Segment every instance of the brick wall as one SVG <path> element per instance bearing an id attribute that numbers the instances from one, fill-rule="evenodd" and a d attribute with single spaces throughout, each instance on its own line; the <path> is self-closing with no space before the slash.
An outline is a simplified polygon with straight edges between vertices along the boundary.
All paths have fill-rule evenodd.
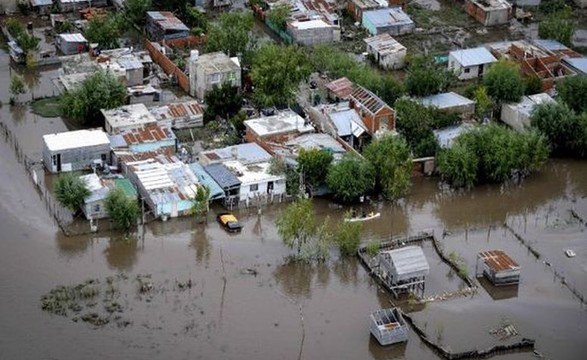
<path id="1" fill-rule="evenodd" d="M 168 58 L 155 47 L 149 40 L 145 40 L 144 45 L 154 62 L 158 64 L 163 70 L 166 74 L 174 76 L 177 79 L 179 87 L 184 91 L 189 92 L 190 85 L 188 76 L 179 68 Z"/>

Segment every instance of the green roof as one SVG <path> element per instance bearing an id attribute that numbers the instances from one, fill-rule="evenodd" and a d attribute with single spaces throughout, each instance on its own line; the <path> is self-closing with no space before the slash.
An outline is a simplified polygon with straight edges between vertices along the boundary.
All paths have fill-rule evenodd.
<path id="1" fill-rule="evenodd" d="M 135 188 L 132 183 L 128 179 L 124 178 L 125 179 L 114 179 L 114 183 L 116 187 L 120 189 L 129 197 L 133 198 L 137 198 L 137 192 Z"/>

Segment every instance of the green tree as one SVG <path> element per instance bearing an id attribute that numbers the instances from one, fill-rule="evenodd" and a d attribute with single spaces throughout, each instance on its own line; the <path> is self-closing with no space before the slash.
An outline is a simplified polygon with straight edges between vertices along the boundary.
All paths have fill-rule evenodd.
<path id="1" fill-rule="evenodd" d="M 296 92 L 301 81 L 309 76 L 310 72 L 310 67 L 305 53 L 301 48 L 290 46 L 284 47 L 269 43 L 261 47 L 256 53 L 254 57 L 251 73 L 251 77 L 254 85 L 254 91 L 253 96 L 257 103 L 265 106 L 288 105 L 294 102 Z"/>
<path id="2" fill-rule="evenodd" d="M 21 76 L 17 75 L 15 75 L 11 77 L 9 88 L 10 95 L 11 93 L 10 102 L 11 104 L 15 103 L 21 93 L 22 94 L 26 93 L 25 84 Z"/>
<path id="3" fill-rule="evenodd" d="M 243 64 L 246 66 L 250 65 L 253 53 L 256 48 L 256 39 L 253 35 L 252 31 L 254 24 L 254 18 L 251 12 L 247 11 L 232 11 L 221 14 L 216 22 L 209 24 L 206 45 L 206 52 L 212 52 L 221 51 L 231 57 L 241 55 Z"/>
<path id="4" fill-rule="evenodd" d="M 206 186 L 198 186 L 195 195 L 192 199 L 192 212 L 196 219 L 200 219 L 208 213 L 209 209 L 210 193 L 210 189 Z"/>
<path id="5" fill-rule="evenodd" d="M 127 196 L 121 188 L 113 188 L 108 193 L 104 201 L 104 205 L 107 213 L 116 226 L 127 231 L 136 225 L 139 212 L 139 207 L 136 199 Z"/>
<path id="6" fill-rule="evenodd" d="M 152 6 L 152 0 L 127 0 L 123 3 L 124 5 L 124 15 L 133 23 L 139 26 L 144 26 L 146 22 L 147 18 L 147 12 L 151 10 Z"/>
<path id="7" fill-rule="evenodd" d="M 566 4 L 565 0 L 544 0 L 540 2 L 539 6 L 539 10 L 545 14 L 549 14 L 558 12 L 565 9 L 568 5 Z"/>
<path id="8" fill-rule="evenodd" d="M 375 182 L 375 174 L 372 166 L 369 162 L 358 156 L 352 153 L 348 153 L 338 162 L 330 166 L 327 174 L 326 181 L 327 185 L 334 194 L 335 197 L 345 202 L 351 202 L 356 200 L 361 196 L 369 192 L 374 188 Z"/>
<path id="9" fill-rule="evenodd" d="M 411 95 L 420 97 L 439 93 L 445 91 L 455 82 L 456 78 L 455 74 L 448 70 L 437 65 L 431 57 L 414 57 L 410 62 L 407 72 L 407 76 L 405 82 L 406 91 Z"/>
<path id="10" fill-rule="evenodd" d="M 511 62 L 502 59 L 491 66 L 483 78 L 483 85 L 487 88 L 487 92 L 498 102 L 518 102 L 524 93 L 525 82 L 520 73 L 518 66 Z"/>
<path id="11" fill-rule="evenodd" d="M 291 7 L 287 4 L 282 4 L 274 8 L 269 11 L 267 17 L 269 21 L 280 29 L 284 31 L 286 30 L 287 26 L 286 22 L 290 15 Z"/>
<path id="12" fill-rule="evenodd" d="M 209 25 L 208 18 L 205 12 L 195 7 L 188 7 L 184 21 L 186 25 L 192 29 L 192 33 L 197 36 L 207 33 Z"/>
<path id="13" fill-rule="evenodd" d="M 531 114 L 531 126 L 541 132 L 548 139 L 553 153 L 560 156 L 583 157 L 587 156 L 587 116 L 577 116 L 574 111 L 565 104 L 557 103 L 542 103 L 535 107 Z"/>
<path id="14" fill-rule="evenodd" d="M 438 168 L 444 180 L 446 181 L 456 188 L 464 187 L 469 188 L 473 187 L 478 177 L 478 161 L 477 154 L 474 153 L 473 150 L 461 144 L 454 144 L 453 146 L 440 152 L 438 156 Z"/>
<path id="15" fill-rule="evenodd" d="M 493 103 L 487 92 L 487 89 L 483 86 L 479 86 L 473 93 L 473 97 L 476 103 L 475 106 L 475 115 L 477 119 L 483 119 L 488 116 L 490 116 L 493 105 Z"/>
<path id="16" fill-rule="evenodd" d="M 574 76 L 568 77 L 566 79 L 557 85 L 557 89 L 560 99 L 573 110 L 578 113 L 587 111 L 587 75 L 578 75 Z"/>
<path id="17" fill-rule="evenodd" d="M 387 199 L 395 199 L 404 195 L 408 190 L 411 184 L 410 180 L 412 171 L 412 159 L 407 142 L 402 137 L 389 135 L 373 141 L 365 148 L 364 155 L 367 160 L 372 164 L 376 175 L 376 189 L 380 190 Z"/>
<path id="18" fill-rule="evenodd" d="M 84 203 L 85 198 L 89 196 L 90 192 L 85 181 L 73 173 L 61 173 L 55 182 L 54 189 L 55 195 L 57 200 L 60 204 L 73 212 L 77 212 Z"/>
<path id="19" fill-rule="evenodd" d="M 548 15 L 538 24 L 538 37 L 545 39 L 551 39 L 556 40 L 569 47 L 573 46 L 572 38 L 576 28 L 576 23 L 573 16 L 573 13 L 570 7 L 566 7 L 563 9 Z"/>
<path id="20" fill-rule="evenodd" d="M 298 171 L 302 173 L 306 185 L 312 187 L 318 187 L 325 184 L 330 165 L 333 159 L 333 157 L 331 153 L 327 151 L 314 148 L 309 150 L 301 149 L 298 158 Z"/>
<path id="21" fill-rule="evenodd" d="M 207 122 L 215 119 L 217 115 L 224 119 L 228 119 L 238 114 L 242 107 L 242 98 L 237 87 L 232 86 L 230 82 L 225 82 L 220 87 L 215 86 L 205 94 L 204 100 L 207 106 L 204 112 L 204 121 Z"/>
<path id="22" fill-rule="evenodd" d="M 102 109 L 112 109 L 124 105 L 126 101 L 127 93 L 126 87 L 111 74 L 104 71 L 99 71 L 94 73 L 87 78 L 77 87 L 73 90 L 62 95 L 60 102 L 61 108 L 63 113 L 66 117 L 80 121 L 83 125 L 90 126 L 96 126 L 103 125 L 103 120 L 100 111 Z"/>
<path id="23" fill-rule="evenodd" d="M 524 94 L 527 95 L 531 95 L 539 93 L 543 92 L 542 91 L 542 82 L 540 78 L 536 76 L 528 76 L 524 78 L 525 83 L 524 88 Z"/>
<path id="24" fill-rule="evenodd" d="M 120 13 L 112 13 L 105 17 L 99 16 L 95 16 L 88 22 L 84 31 L 84 35 L 90 43 L 97 43 L 104 49 L 112 49 L 120 47 L 119 41 L 122 34 L 125 30 L 125 21 L 123 17 Z"/>
<path id="25" fill-rule="evenodd" d="M 363 222 L 349 222 L 343 221 L 338 227 L 334 236 L 335 240 L 339 247 L 340 251 L 343 256 L 351 256 L 355 255 L 360 244 L 361 238 L 361 234 L 363 227 Z M 351 218 L 351 213 L 347 212 L 344 218 Z"/>
<path id="26" fill-rule="evenodd" d="M 313 207 L 311 200 L 304 198 L 298 198 L 296 201 L 290 204 L 276 222 L 278 233 L 286 245 L 291 249 L 295 248 L 298 256 L 301 254 L 302 248 L 316 233 L 317 229 Z"/>

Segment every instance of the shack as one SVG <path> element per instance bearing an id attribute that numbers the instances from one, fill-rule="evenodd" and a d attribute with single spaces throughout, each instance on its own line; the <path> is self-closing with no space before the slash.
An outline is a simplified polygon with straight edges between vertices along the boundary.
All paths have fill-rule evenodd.
<path id="1" fill-rule="evenodd" d="M 348 12 L 352 17 L 355 21 L 360 22 L 362 21 L 364 12 L 369 10 L 376 9 L 380 7 L 380 5 L 377 1 L 373 0 L 348 0 L 346 8 Z"/>
<path id="2" fill-rule="evenodd" d="M 362 87 L 357 85 L 351 93 L 349 103 L 351 108 L 356 110 L 370 135 L 375 136 L 376 134 L 383 133 L 390 131 L 395 131 L 395 111 L 380 98 L 370 91 Z"/>
<path id="3" fill-rule="evenodd" d="M 188 102 L 176 103 L 169 103 L 165 105 L 150 108 L 150 112 L 156 119 L 158 124 L 176 129 L 199 127 L 203 127 L 203 115 L 204 111 L 200 104 L 196 101 L 186 101 Z"/>
<path id="4" fill-rule="evenodd" d="M 482 76 L 490 65 L 498 61 L 490 52 L 490 51 L 483 47 L 474 48 L 452 51 L 450 52 L 448 58 L 448 68 L 454 72 L 460 80 L 474 79 Z"/>
<path id="5" fill-rule="evenodd" d="M 556 101 L 546 93 L 540 93 L 538 94 L 524 96 L 520 102 L 516 103 L 507 103 L 502 105 L 501 112 L 501 121 L 508 125 L 515 130 L 520 131 L 530 127 L 530 115 L 533 109 L 539 104 L 551 102 L 553 103 Z"/>
<path id="6" fill-rule="evenodd" d="M 80 170 L 89 168 L 93 166 L 104 165 L 110 163 L 110 142 L 106 133 L 100 129 L 95 129 L 91 130 L 82 130 L 72 131 L 54 134 L 48 134 L 43 136 L 43 161 L 48 171 L 52 173 L 66 172 Z"/>
<path id="7" fill-rule="evenodd" d="M 339 101 L 348 100 L 352 92 L 353 88 L 353 84 L 347 77 L 342 77 L 331 82 L 325 85 L 327 90 L 328 98 L 334 101 Z"/>
<path id="8" fill-rule="evenodd" d="M 70 33 L 64 33 L 58 35 L 55 39 L 55 44 L 58 50 L 62 52 L 65 55 L 72 55 L 77 54 L 88 51 L 89 44 L 85 37 L 80 33 L 68 34 Z"/>
<path id="9" fill-rule="evenodd" d="M 413 32 L 415 28 L 415 24 L 407 14 L 399 7 L 389 7 L 381 9 L 371 10 L 363 12 L 362 23 L 363 27 L 365 27 L 370 34 L 375 35 L 384 33 L 388 33 L 394 36 L 409 34 Z"/>
<path id="10" fill-rule="evenodd" d="M 479 277 L 484 275 L 494 286 L 513 285 L 518 284 L 520 277 L 520 266 L 502 250 L 491 250 L 489 251 L 483 251 L 478 254 L 476 266 L 476 276 Z"/>
<path id="11" fill-rule="evenodd" d="M 377 260 L 379 269 L 383 280 L 392 292 L 395 297 L 403 293 L 418 293 L 423 294 L 425 286 L 425 279 L 429 272 L 430 268 L 426 258 L 421 247 L 417 246 L 407 246 L 397 249 L 382 251 L 377 254 Z"/>
<path id="12" fill-rule="evenodd" d="M 234 206 L 238 206 L 239 200 L 239 194 L 241 183 L 239 179 L 222 163 L 215 163 L 210 165 L 204 166 L 204 169 L 210 176 L 221 188 L 224 192 L 224 198 L 223 205 L 228 208 L 233 208 Z"/>
<path id="13" fill-rule="evenodd" d="M 405 60 L 407 53 L 406 47 L 401 44 L 388 33 L 385 33 L 364 39 L 366 46 L 367 53 L 373 56 L 376 63 L 384 69 L 388 70 L 399 69 L 403 68 L 405 65 Z"/>
<path id="14" fill-rule="evenodd" d="M 129 180 L 124 178 L 104 179 L 100 178 L 95 172 L 90 174 L 81 176 L 79 177 L 85 182 L 90 193 L 91 194 L 84 199 L 84 203 L 81 209 L 87 219 L 96 219 L 107 218 L 108 214 L 104 205 L 104 201 L 110 191 L 115 188 L 121 189 L 125 195 L 131 199 L 136 200 L 137 198 L 137 191 Z"/>
<path id="15" fill-rule="evenodd" d="M 500 25 L 509 23 L 513 13 L 512 10 L 512 5 L 506 0 L 466 0 L 464 10 L 471 16 L 480 23 L 486 26 Z"/>
<path id="16" fill-rule="evenodd" d="M 370 332 L 382 346 L 408 341 L 408 331 L 407 324 L 401 315 L 401 311 L 396 308 L 391 308 L 389 309 L 380 309 L 370 314 Z"/>
<path id="17" fill-rule="evenodd" d="M 298 21 L 292 21 L 287 24 L 288 31 L 292 36 L 295 43 L 307 46 L 319 44 L 328 44 L 334 42 L 340 41 L 340 27 L 331 25 L 320 19 L 314 19 L 316 20 Z"/>
<path id="18" fill-rule="evenodd" d="M 146 28 L 149 38 L 154 41 L 158 41 L 176 39 L 188 37 L 190 34 L 190 29 L 170 11 L 147 11 L 147 21 Z"/>
<path id="19" fill-rule="evenodd" d="M 177 139 L 171 128 L 154 125 L 138 129 L 133 129 L 117 134 L 109 135 L 111 146 L 114 150 L 121 151 L 127 151 L 131 153 L 139 153 L 156 151 L 160 149 L 164 151 L 166 150 L 172 153 L 177 152 Z"/>
<path id="20" fill-rule="evenodd" d="M 472 115 L 475 111 L 475 101 L 467 98 L 454 92 L 446 92 L 448 93 L 443 93 L 432 95 L 418 99 L 421 104 L 427 107 L 433 107 L 448 112 L 461 114 L 466 117 Z"/>
<path id="21" fill-rule="evenodd" d="M 108 110 L 102 109 L 101 112 L 105 120 L 105 129 L 110 134 L 117 134 L 135 129 L 141 129 L 145 127 L 157 125 L 157 119 L 149 111 L 144 104 L 133 104 L 131 105 L 126 105 L 116 108 Z"/>
<path id="22" fill-rule="evenodd" d="M 53 6 L 53 0 L 29 0 L 29 3 L 35 13 L 39 15 L 49 15 Z"/>

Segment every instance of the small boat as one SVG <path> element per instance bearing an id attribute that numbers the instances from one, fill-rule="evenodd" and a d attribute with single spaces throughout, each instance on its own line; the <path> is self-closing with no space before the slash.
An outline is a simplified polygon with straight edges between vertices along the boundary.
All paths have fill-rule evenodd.
<path id="1" fill-rule="evenodd" d="M 567 257 L 571 258 L 576 256 L 576 254 L 573 250 L 567 249 L 569 250 L 565 250 L 564 252 Z"/>
<path id="2" fill-rule="evenodd" d="M 367 216 L 362 216 L 347 218 L 344 219 L 345 222 L 354 222 L 371 220 L 376 218 L 380 217 L 381 214 L 378 212 L 376 213 L 372 212 L 368 214 L 365 215 Z"/>
<path id="3" fill-rule="evenodd" d="M 390 308 L 388 309 L 380 309 L 370 314 L 370 332 L 382 346 L 408 341 L 408 332 L 407 325 L 401 314 L 400 310 L 396 308 Z"/>
<path id="4" fill-rule="evenodd" d="M 242 225 L 234 215 L 230 213 L 221 213 L 217 215 L 217 220 L 224 229 L 229 232 L 240 232 L 242 229 Z"/>

